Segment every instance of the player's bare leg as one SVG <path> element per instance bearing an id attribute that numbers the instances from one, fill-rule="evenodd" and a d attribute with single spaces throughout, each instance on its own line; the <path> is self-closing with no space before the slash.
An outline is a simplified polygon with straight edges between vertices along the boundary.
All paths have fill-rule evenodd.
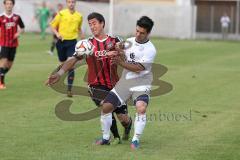
<path id="1" fill-rule="evenodd" d="M 0 67 L 2 68 L 6 68 L 7 67 L 8 59 L 6 58 L 1 58 L 0 61 Z"/>
<path id="2" fill-rule="evenodd" d="M 146 113 L 147 103 L 143 101 L 137 101 L 136 104 L 136 113 L 137 111 L 134 123 L 134 135 L 132 140 L 131 147 L 133 149 L 137 149 L 139 146 L 139 141 L 140 137 L 142 134 L 146 124 Z"/>
<path id="3" fill-rule="evenodd" d="M 2 58 L 0 61 L 0 89 L 6 89 L 5 82 L 5 76 L 8 71 L 9 71 L 12 66 L 13 62 L 12 61 L 8 61 L 8 59 L 6 58 Z"/>
<path id="4" fill-rule="evenodd" d="M 13 63 L 12 61 L 7 61 L 7 64 L 6 65 L 9 71 L 12 67 Z"/>

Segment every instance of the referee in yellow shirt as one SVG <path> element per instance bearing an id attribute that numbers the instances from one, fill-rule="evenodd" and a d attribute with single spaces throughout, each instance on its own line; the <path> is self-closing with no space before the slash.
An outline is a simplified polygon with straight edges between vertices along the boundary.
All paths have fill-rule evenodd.
<path id="1" fill-rule="evenodd" d="M 75 9 L 76 4 L 76 0 L 66 0 L 67 8 L 60 11 L 55 17 L 50 24 L 52 30 L 58 39 L 56 46 L 58 54 L 59 61 L 62 63 L 66 61 L 68 58 L 72 56 L 75 50 L 75 46 L 77 42 L 78 35 L 81 34 L 82 19 L 83 20 L 81 13 L 77 12 Z M 72 93 L 71 91 L 73 83 L 74 77 L 74 71 L 73 69 L 69 71 L 68 76 L 68 91 L 67 93 L 68 97 L 72 97 Z"/>

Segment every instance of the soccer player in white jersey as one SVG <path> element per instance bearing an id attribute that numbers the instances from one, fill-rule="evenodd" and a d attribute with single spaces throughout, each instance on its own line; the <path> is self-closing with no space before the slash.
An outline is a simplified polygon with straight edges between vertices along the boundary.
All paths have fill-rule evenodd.
<path id="1" fill-rule="evenodd" d="M 102 103 L 101 121 L 101 125 L 103 133 L 102 138 L 96 141 L 96 145 L 104 145 L 109 144 L 110 134 L 110 129 L 112 121 L 112 112 L 116 107 L 120 107 L 122 103 L 123 103 L 131 97 L 134 102 L 136 109 L 136 115 L 134 125 L 134 135 L 132 139 L 131 146 L 132 149 L 137 149 L 139 146 L 139 139 L 145 127 L 146 123 L 146 111 L 148 104 L 150 96 L 151 85 L 152 81 L 152 76 L 151 67 L 154 60 L 156 54 L 156 50 L 154 46 L 149 39 L 150 33 L 154 24 L 154 23 L 148 16 L 144 16 L 137 20 L 135 37 L 130 38 L 126 40 L 132 45 L 122 50 L 119 43 L 116 47 L 119 51 L 111 51 L 107 54 L 111 55 L 115 55 L 113 58 L 113 62 L 123 67 L 124 69 L 122 75 L 120 79 L 115 86 L 107 96 Z"/>

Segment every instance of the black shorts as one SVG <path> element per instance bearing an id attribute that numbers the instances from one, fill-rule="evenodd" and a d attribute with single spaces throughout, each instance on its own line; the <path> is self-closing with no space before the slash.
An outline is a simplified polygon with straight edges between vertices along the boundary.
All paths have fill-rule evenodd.
<path id="1" fill-rule="evenodd" d="M 0 58 L 1 60 L 1 58 L 5 58 L 9 60 L 7 61 L 14 61 L 16 52 L 16 47 L 3 47 L 5 46 L 1 47 Z"/>
<path id="2" fill-rule="evenodd" d="M 95 85 L 93 86 L 89 86 L 89 93 L 91 97 L 91 98 L 98 107 L 100 106 L 101 101 L 105 99 L 105 98 L 111 90 L 107 87 L 102 85 Z M 127 114 L 128 112 L 127 105 L 125 104 L 120 107 L 118 107 L 113 111 L 117 114 Z"/>
<path id="3" fill-rule="evenodd" d="M 77 40 L 75 39 L 73 40 L 62 40 L 64 41 L 58 40 L 56 44 L 56 45 L 58 56 L 59 61 L 62 62 L 66 61 L 68 57 L 72 57 L 73 53 L 74 55 L 75 50 L 75 46 L 77 42 Z"/>

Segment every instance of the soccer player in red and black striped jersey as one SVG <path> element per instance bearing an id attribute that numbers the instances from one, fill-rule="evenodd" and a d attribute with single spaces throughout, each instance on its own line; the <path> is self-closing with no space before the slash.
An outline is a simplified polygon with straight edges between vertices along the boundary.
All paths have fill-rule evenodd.
<path id="1" fill-rule="evenodd" d="M 94 36 L 88 39 L 91 41 L 94 46 L 94 50 L 91 56 L 86 57 L 86 61 L 88 65 L 88 80 L 90 96 L 97 106 L 100 106 L 101 101 L 105 98 L 109 91 L 114 87 L 116 83 L 119 79 L 117 72 L 117 65 L 112 63 L 111 62 L 111 57 L 107 56 L 107 52 L 115 49 L 115 44 L 121 40 L 116 37 L 110 36 L 104 33 L 104 29 L 105 23 L 104 17 L 100 14 L 95 12 L 88 15 L 88 20 L 89 26 L 93 35 Z M 132 122 L 131 118 L 128 116 L 127 107 L 128 106 L 124 105 L 118 108 L 114 111 L 121 123 L 125 129 L 122 140 L 128 140 Z M 74 56 L 66 61 L 58 72 L 50 76 L 46 83 L 49 85 L 56 83 L 60 78 L 61 74 L 62 75 L 77 63 L 77 61 L 83 58 L 76 55 L 72 55 Z M 117 144 L 121 142 L 117 127 L 116 120 L 113 115 L 113 119 L 111 128 L 114 138 L 113 143 Z"/>
<path id="2" fill-rule="evenodd" d="M 111 64 L 111 59 L 106 55 L 108 50 L 112 50 L 117 42 L 120 42 L 120 38 L 116 37 L 107 36 L 102 39 L 99 39 L 95 37 L 89 38 L 89 39 L 95 47 L 94 50 L 94 55 L 86 58 L 86 61 L 88 65 L 88 83 L 93 86 L 99 86 L 97 85 L 105 86 L 108 88 L 113 88 L 113 87 L 119 79 L 117 72 L 117 65 L 115 64 Z"/>
<path id="3" fill-rule="evenodd" d="M 5 10 L 5 11 L 0 17 L 0 44 L 1 48 L 0 57 L 0 89 L 4 89 L 6 88 L 4 80 L 6 74 L 10 69 L 12 66 L 15 57 L 17 46 L 18 48 L 18 38 L 20 34 L 24 31 L 24 24 L 20 16 L 16 14 L 13 13 L 13 9 L 15 2 L 15 0 L 4 0 L 3 2 Z"/>

